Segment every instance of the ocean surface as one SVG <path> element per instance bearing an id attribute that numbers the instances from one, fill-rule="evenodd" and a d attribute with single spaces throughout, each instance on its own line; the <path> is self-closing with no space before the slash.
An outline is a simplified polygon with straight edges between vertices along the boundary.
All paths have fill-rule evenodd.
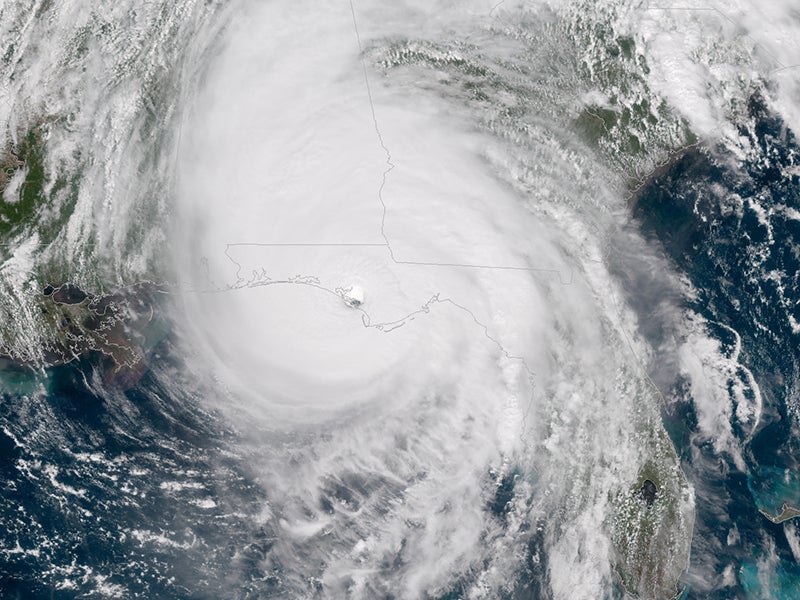
<path id="1" fill-rule="evenodd" d="M 4 598 L 355 598 L 437 599 L 795 598 L 800 580 L 800 518 L 782 519 L 800 506 L 800 145 L 798 16 L 790 2 L 661 6 L 613 1 L 463 3 L 298 2 L 288 5 L 233 2 L 94 3 L 72 1 L 0 7 L 0 117 L 3 127 L 0 223 L 0 595 Z"/>

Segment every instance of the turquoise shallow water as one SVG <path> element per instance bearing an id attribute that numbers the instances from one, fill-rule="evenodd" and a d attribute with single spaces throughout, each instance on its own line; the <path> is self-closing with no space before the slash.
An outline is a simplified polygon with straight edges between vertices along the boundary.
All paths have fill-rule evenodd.
<path id="1" fill-rule="evenodd" d="M 749 107 L 750 120 L 739 132 L 750 139 L 753 151 L 740 165 L 722 149 L 709 148 L 690 151 L 644 189 L 635 212 L 645 232 L 657 241 L 698 291 L 698 297 L 685 305 L 708 319 L 711 332 L 724 347 L 734 347 L 733 329 L 741 336 L 740 364 L 750 370 L 764 400 L 760 425 L 751 433 L 734 424 L 733 429 L 747 466 L 742 472 L 729 455 L 720 454 L 696 436 L 698 417 L 688 388 L 679 380 L 664 392 L 672 400 L 667 409 L 666 422 L 697 495 L 695 532 L 685 598 L 797 598 L 800 572 L 782 526 L 771 523 L 759 510 L 777 514 L 785 502 L 795 506 L 800 502 L 800 444 L 797 401 L 800 376 L 800 336 L 791 323 L 800 316 L 800 257 L 797 253 L 800 225 L 791 212 L 800 206 L 799 149 L 793 133 L 755 95 Z M 743 383 L 745 397 L 752 400 L 756 392 L 740 370 L 737 375 Z M 729 388 L 730 401 L 735 411 L 734 390 Z M 723 577 L 726 571 L 736 578 Z"/>
<path id="2" fill-rule="evenodd" d="M 739 579 L 747 597 L 760 600 L 795 600 L 798 596 L 798 589 L 800 589 L 800 568 L 796 565 L 782 563 L 773 569 L 760 567 L 757 562 L 747 562 L 740 568 Z"/>
<path id="3" fill-rule="evenodd" d="M 0 373 L 0 596 L 12 598 L 134 597 L 180 599 L 235 597 L 240 598 L 287 597 L 280 577 L 287 569 L 273 548 L 284 531 L 264 523 L 265 485 L 249 470 L 248 457 L 237 454 L 237 441 L 217 415 L 208 414 L 190 391 L 190 376 L 173 354 L 165 332 L 154 331 L 152 352 L 160 357 L 132 390 L 109 390 L 104 385 L 102 362 L 97 355 L 40 373 L 9 370 Z M 753 151 L 738 163 L 721 148 L 699 147 L 685 153 L 640 190 L 636 225 L 661 247 L 699 293 L 684 303 L 710 321 L 712 334 L 726 347 L 734 345 L 733 329 L 742 337 L 742 363 L 752 372 L 765 398 L 761 426 L 752 433 L 733 426 L 746 463 L 745 469 L 698 438 L 698 415 L 684 381 L 669 381 L 662 391 L 671 400 L 664 417 L 697 497 L 692 559 L 681 598 L 797 598 L 800 574 L 785 532 L 795 524 L 775 525 L 760 515 L 759 508 L 776 514 L 784 502 L 800 502 L 798 408 L 800 339 L 791 324 L 800 318 L 800 222 L 785 209 L 800 209 L 798 158 L 800 151 L 792 133 L 754 97 L 740 132 Z M 507 600 L 551 598 L 546 518 L 521 525 L 520 577 L 499 596 Z M 486 509 L 504 527 L 515 517 L 509 509 L 520 472 L 512 468 L 485 499 Z M 360 491 L 389 485 L 368 472 L 345 479 L 323 501 L 357 505 Z M 304 553 L 293 558 L 314 574 L 326 569 Z M 469 586 L 458 581 L 440 599 L 464 598 Z M 312 577 L 303 582 L 308 597 L 321 597 L 321 583 Z M 617 584 L 607 598 L 623 598 L 624 592 Z M 546 120 L 546 112 L 533 107 L 530 114 Z M 163 190 L 143 189 L 142 194 L 159 197 Z M 164 121 L 159 117 L 148 126 L 159 130 Z M 752 385 L 743 391 L 749 400 L 756 394 Z M 596 129 L 606 121 L 589 115 Z M 532 82 L 543 74 L 523 72 Z M 744 200 L 732 211 L 730 198 Z M 621 52 L 632 54 L 627 40 Z M 386 573 L 398 566 L 387 561 Z"/>
<path id="4" fill-rule="evenodd" d="M 794 507 L 800 508 L 800 472 L 772 466 L 757 466 L 748 480 L 748 486 L 755 499 L 758 508 L 776 516 L 781 512 L 783 506 L 785 502 Z"/>

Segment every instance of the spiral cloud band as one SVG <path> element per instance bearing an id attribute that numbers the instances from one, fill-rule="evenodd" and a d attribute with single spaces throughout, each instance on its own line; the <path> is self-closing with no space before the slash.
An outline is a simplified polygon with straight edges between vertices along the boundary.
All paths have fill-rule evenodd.
<path id="1" fill-rule="evenodd" d="M 360 61 L 356 24 L 346 5 L 331 8 L 312 31 L 305 20 L 278 21 L 275 14 L 256 18 L 264 32 L 237 35 L 212 73 L 214 91 L 199 99 L 182 138 L 186 220 L 195 224 L 189 256 L 204 259 L 193 284 L 209 293 L 193 294 L 186 302 L 203 328 L 203 342 L 223 360 L 225 384 L 259 401 L 277 404 L 274 414 L 307 421 L 332 409 L 400 393 L 412 397 L 458 369 L 464 351 L 472 346 L 528 376 L 542 359 L 542 314 L 547 311 L 539 280 L 567 283 L 571 270 L 551 236 L 525 208 L 519 196 L 496 180 L 480 154 L 480 140 L 433 98 L 396 99 L 377 81 L 371 83 Z M 356 288 L 364 301 L 348 302 L 347 290 Z"/>
<path id="2" fill-rule="evenodd" d="M 523 558 L 537 542 L 548 549 L 547 577 L 557 597 L 593 598 L 609 587 L 620 552 L 641 572 L 636 546 L 620 545 L 625 518 L 609 502 L 626 500 L 637 515 L 636 482 L 645 464 L 659 473 L 669 511 L 652 543 L 662 565 L 642 576 L 649 586 L 667 586 L 685 564 L 692 503 L 658 418 L 657 402 L 625 331 L 633 328 L 602 262 L 603 234 L 609 219 L 599 207 L 615 194 L 595 183 L 604 170 L 568 138 L 531 118 L 523 130 L 490 131 L 448 95 L 446 83 L 440 93 L 380 72 L 380 47 L 418 34 L 417 25 L 435 38 L 452 25 L 446 8 L 396 7 L 375 13 L 373 6 L 335 2 L 260 6 L 232 25 L 183 123 L 179 153 L 180 184 L 179 221 L 193 226 L 180 232 L 176 262 L 186 288 L 181 299 L 188 341 L 211 373 L 218 407 L 252 437 L 252 457 L 272 494 L 263 518 L 276 540 L 264 564 L 279 571 L 284 585 L 302 588 L 310 573 L 296 557 L 308 555 L 316 581 L 334 597 L 371 597 L 389 590 L 405 598 L 429 598 L 476 568 L 470 584 L 474 597 L 490 597 L 533 558 Z M 504 522 L 491 511 L 493 494 L 517 480 Z M 536 542 L 524 531 L 554 514 Z M 469 43 L 486 44 L 481 31 L 469 26 L 463 36 Z M 518 101 L 499 84 L 510 111 Z M 490 19 L 492 6 L 474 6 Z M 460 61 L 446 53 L 436 60 Z"/>
<path id="3" fill-rule="evenodd" d="M 0 597 L 31 597 L 408 599 L 413 600 L 794 597 L 800 559 L 798 460 L 792 452 L 800 432 L 798 272 L 800 73 L 796 0 L 690 0 L 662 3 L 615 0 L 296 0 L 287 3 L 256 0 L 33 0 L 0 7 L 0 115 L 5 135 L 0 151 L 0 314 L 0 471 Z"/>

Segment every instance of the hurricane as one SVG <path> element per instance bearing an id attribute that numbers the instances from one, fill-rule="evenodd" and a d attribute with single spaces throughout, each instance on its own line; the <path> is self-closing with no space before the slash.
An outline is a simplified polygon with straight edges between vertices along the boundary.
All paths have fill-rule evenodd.
<path id="1" fill-rule="evenodd" d="M 797 474 L 800 305 L 796 235 L 800 235 L 800 154 L 794 132 L 800 127 L 800 16 L 790 3 L 654 3 L 612 0 L 389 3 L 370 0 L 96 3 L 71 0 L 0 6 L 2 49 L 0 215 L 0 393 L 0 591 L 8 598 L 361 598 L 434 599 L 791 598 L 800 576 L 800 479 Z"/>

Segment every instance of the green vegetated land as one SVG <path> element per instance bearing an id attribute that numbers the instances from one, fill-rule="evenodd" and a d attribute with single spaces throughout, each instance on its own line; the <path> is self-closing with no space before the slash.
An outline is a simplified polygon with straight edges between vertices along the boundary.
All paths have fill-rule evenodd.
<path id="1" fill-rule="evenodd" d="M 70 177 L 61 174 L 48 172 L 46 165 L 47 140 L 50 127 L 57 121 L 55 117 L 39 119 L 14 139 L 10 135 L 0 151 L 0 242 L 4 247 L 20 237 L 37 233 L 41 244 L 47 244 L 55 240 L 75 204 L 77 196 L 77 173 Z"/>
<path id="2" fill-rule="evenodd" d="M 164 317 L 164 301 L 167 291 L 154 284 L 145 283 L 129 286 L 112 294 L 98 295 L 86 292 L 69 282 L 58 286 L 48 285 L 33 300 L 37 307 L 43 331 L 39 352 L 20 357 L 6 351 L 0 335 L 0 358 L 24 365 L 37 366 L 57 366 L 96 352 L 106 367 L 106 382 L 128 387 L 135 383 L 147 367 L 147 354 L 168 335 L 169 327 Z"/>
<path id="3" fill-rule="evenodd" d="M 77 195 L 77 174 L 72 179 L 47 171 L 46 153 L 49 128 L 55 123 L 55 119 L 41 119 L 14 139 L 9 139 L 0 151 L 0 252 L 7 261 L 20 245 L 35 235 L 38 244 L 25 288 L 27 297 L 18 297 L 18 293 L 7 293 L 0 303 L 8 319 L 0 331 L 0 359 L 19 365 L 51 366 L 65 363 L 92 352 L 105 355 L 117 378 L 136 379 L 130 375 L 141 372 L 145 350 L 153 345 L 152 338 L 160 339 L 166 330 L 161 313 L 160 301 L 164 291 L 150 284 L 131 285 L 110 294 L 94 295 L 64 281 L 74 276 L 71 267 L 55 254 L 49 259 L 42 259 L 47 247 L 56 242 L 73 209 Z M 21 345 L 16 324 L 18 313 L 27 316 L 24 326 L 32 328 L 38 333 Z M 10 282 L 0 279 L 0 286 L 11 286 Z M 25 344 L 33 343 L 37 347 L 25 349 Z"/>
<path id="4" fill-rule="evenodd" d="M 678 579 L 688 563 L 689 539 L 681 534 L 691 533 L 691 523 L 685 523 L 681 505 L 685 483 L 670 442 L 660 423 L 653 423 L 653 428 L 646 433 L 652 440 L 653 455 L 642 467 L 635 483 L 613 500 L 617 510 L 614 515 L 612 526 L 612 539 L 616 553 L 616 570 L 626 590 L 642 598 L 670 598 L 676 596 Z"/>
<path id="5" fill-rule="evenodd" d="M 3 150 L 0 160 L 3 169 L 0 175 L 0 192 L 4 196 L 0 207 L 0 234 L 6 239 L 32 222 L 33 217 L 40 208 L 44 198 L 45 173 L 44 164 L 44 130 L 41 124 L 29 130 L 16 144 L 9 142 Z"/>
<path id="6" fill-rule="evenodd" d="M 644 55 L 638 53 L 633 38 L 622 36 L 615 38 L 609 30 L 606 37 L 607 42 L 597 48 L 591 62 L 582 65 L 585 78 L 607 97 L 605 104 L 591 103 L 584 107 L 575 120 L 574 127 L 588 144 L 600 152 L 628 176 L 631 186 L 635 187 L 651 170 L 669 154 L 696 143 L 698 139 L 686 120 L 675 115 L 666 102 L 649 89 L 646 78 L 649 71 Z"/>

